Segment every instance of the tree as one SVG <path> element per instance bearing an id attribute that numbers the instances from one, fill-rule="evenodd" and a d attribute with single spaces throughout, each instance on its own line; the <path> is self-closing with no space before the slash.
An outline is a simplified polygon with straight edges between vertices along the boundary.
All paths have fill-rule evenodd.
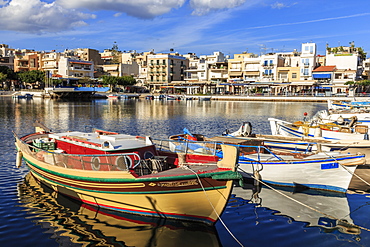
<path id="1" fill-rule="evenodd" d="M 0 83 L 4 82 L 7 78 L 7 75 L 1 72 L 0 73 Z"/>
<path id="2" fill-rule="evenodd" d="M 359 54 L 362 59 L 362 60 L 366 60 L 367 53 L 365 52 L 364 51 L 362 47 L 358 47 L 357 49 Z"/>
<path id="3" fill-rule="evenodd" d="M 112 62 L 113 64 L 117 64 L 120 63 L 120 58 L 121 52 L 119 50 L 118 46 L 116 42 L 114 42 L 114 43 L 111 50 L 112 50 L 112 55 L 113 57 Z"/>
<path id="4" fill-rule="evenodd" d="M 109 85 L 111 88 L 115 87 L 118 83 L 118 78 L 113 76 L 104 75 L 100 78 L 102 79 L 102 83 L 105 85 Z"/>
<path id="5" fill-rule="evenodd" d="M 123 77 L 118 77 L 118 85 L 135 85 L 136 83 L 135 77 L 134 79 L 132 76 L 121 76 Z"/>
<path id="6" fill-rule="evenodd" d="M 363 80 L 359 81 L 348 81 L 344 84 L 349 86 L 355 89 L 355 91 L 360 92 L 365 92 L 369 91 L 370 84 L 370 80 Z"/>
<path id="7" fill-rule="evenodd" d="M 0 66 L 0 73 L 2 73 L 6 75 L 6 79 L 4 80 L 13 80 L 17 79 L 15 72 L 13 70 L 6 66 Z"/>
<path id="8" fill-rule="evenodd" d="M 37 82 L 43 82 L 45 78 L 45 73 L 44 71 L 36 70 L 31 70 L 33 71 L 28 71 L 18 72 L 17 75 L 20 81 L 24 82 L 33 84 Z"/>

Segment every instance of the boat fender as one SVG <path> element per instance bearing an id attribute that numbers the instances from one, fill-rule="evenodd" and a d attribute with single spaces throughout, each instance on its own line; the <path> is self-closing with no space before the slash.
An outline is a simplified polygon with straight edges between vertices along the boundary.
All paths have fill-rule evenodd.
<path id="1" fill-rule="evenodd" d="M 17 152 L 16 159 L 16 167 L 19 168 L 21 167 L 22 163 L 23 154 L 22 153 L 19 149 Z"/>
<path id="2" fill-rule="evenodd" d="M 320 127 L 316 128 L 315 129 L 314 137 L 321 137 L 322 136 L 322 132 Z"/>
<path id="3" fill-rule="evenodd" d="M 370 134 L 366 133 L 364 135 L 364 140 L 369 140 L 369 135 Z"/>
<path id="4" fill-rule="evenodd" d="M 339 118 L 338 116 L 337 122 L 339 125 L 343 125 L 344 123 L 344 119 L 341 115 Z"/>

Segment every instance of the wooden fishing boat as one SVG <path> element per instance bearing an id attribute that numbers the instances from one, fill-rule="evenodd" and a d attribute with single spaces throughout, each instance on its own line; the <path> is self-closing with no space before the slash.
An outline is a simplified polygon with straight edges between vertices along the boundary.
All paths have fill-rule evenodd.
<path id="1" fill-rule="evenodd" d="M 237 147 L 223 145 L 225 156 L 221 161 L 218 156 L 174 153 L 158 151 L 149 137 L 140 137 L 99 130 L 88 132 L 73 131 L 58 133 L 52 133 L 45 128 L 39 129 L 43 126 L 37 123 L 36 132 L 20 138 L 16 136 L 17 158 L 17 166 L 21 165 L 23 158 L 35 178 L 58 192 L 91 205 L 106 209 L 129 213 L 202 222 L 212 224 L 218 219 L 224 209 L 232 189 L 232 179 L 238 178 L 239 174 L 234 171 L 238 155 Z"/>
<path id="2" fill-rule="evenodd" d="M 178 135 L 170 137 L 171 148 L 175 151 L 198 153 L 204 152 L 210 154 L 212 153 L 223 157 L 222 152 L 218 146 L 226 143 L 236 145 L 240 150 L 240 155 L 238 159 L 238 169 L 244 178 L 256 178 L 268 183 L 280 186 L 301 187 L 323 190 L 346 192 L 355 172 L 356 168 L 365 164 L 365 155 L 339 152 L 324 152 L 320 150 L 308 152 L 300 152 L 288 150 L 284 151 L 274 150 L 265 145 L 264 140 L 252 138 L 241 138 L 222 136 L 207 138 L 202 138 L 201 135 L 193 135 L 202 139 L 190 140 L 187 138 L 181 139 Z"/>

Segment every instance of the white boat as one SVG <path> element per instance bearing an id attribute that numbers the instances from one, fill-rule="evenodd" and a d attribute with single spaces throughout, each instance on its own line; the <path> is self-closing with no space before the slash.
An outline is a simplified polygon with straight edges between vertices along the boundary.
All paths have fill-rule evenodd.
<path id="1" fill-rule="evenodd" d="M 365 164 L 365 155 L 336 152 L 307 152 L 303 153 L 291 151 L 282 152 L 278 152 L 271 150 L 260 140 L 244 138 L 235 138 L 224 136 L 205 138 L 200 135 L 193 135 L 196 139 L 189 139 L 185 135 L 179 135 L 171 136 L 168 146 L 173 151 L 177 152 L 198 154 L 203 152 L 207 154 L 215 154 L 222 157 L 220 150 L 219 145 L 225 143 L 238 146 L 241 154 L 238 161 L 239 172 L 246 178 L 259 178 L 263 181 L 271 184 L 294 187 L 299 186 L 304 186 L 308 188 L 342 192 L 346 192 L 357 167 Z"/>
<path id="2" fill-rule="evenodd" d="M 341 109 L 370 109 L 370 101 L 358 101 L 354 99 L 352 100 L 345 101 L 341 100 L 328 100 L 328 109 L 332 109 L 336 110 Z"/>
<path id="3" fill-rule="evenodd" d="M 365 164 L 365 155 L 361 154 L 347 154 L 335 152 L 320 152 L 303 155 L 295 155 L 292 153 L 289 155 L 278 155 L 272 153 L 256 153 L 244 155 L 240 157 L 238 162 L 239 166 L 239 171 L 242 173 L 243 177 L 250 178 L 252 173 L 253 178 L 258 178 L 267 183 L 280 186 L 299 187 L 304 187 L 323 190 L 342 192 L 346 192 L 348 188 L 357 167 Z"/>
<path id="4" fill-rule="evenodd" d="M 370 112 L 368 111 L 356 109 L 348 109 L 346 110 L 322 110 L 317 112 L 309 121 L 314 124 L 321 123 L 334 123 L 340 125 L 345 126 L 347 125 L 351 127 L 355 125 L 365 125 L 370 126 Z"/>
<path id="5" fill-rule="evenodd" d="M 348 125 L 340 125 L 333 123 L 322 124 L 318 123 L 316 124 L 314 123 L 298 121 L 293 123 L 278 119 L 274 118 L 268 118 L 269 123 L 270 121 L 271 134 L 274 135 L 290 136 L 295 137 L 322 137 L 323 139 L 338 140 L 360 141 L 365 140 L 369 140 L 368 131 L 368 126 L 364 125 L 354 125 L 352 128 Z"/>

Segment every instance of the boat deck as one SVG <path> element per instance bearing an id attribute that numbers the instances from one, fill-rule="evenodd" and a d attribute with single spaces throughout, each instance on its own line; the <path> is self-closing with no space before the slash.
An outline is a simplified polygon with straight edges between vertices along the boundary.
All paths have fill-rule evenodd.
<path id="1" fill-rule="evenodd" d="M 83 132 L 73 131 L 74 132 L 53 133 L 49 134 L 49 138 L 55 139 L 55 140 L 67 142 L 82 146 L 98 149 L 105 151 L 113 151 L 129 149 L 134 149 L 141 148 L 147 146 L 154 145 L 150 143 L 146 143 L 144 138 L 139 137 L 130 135 L 122 134 L 116 134 L 100 135 L 97 133 L 87 133 Z"/>

